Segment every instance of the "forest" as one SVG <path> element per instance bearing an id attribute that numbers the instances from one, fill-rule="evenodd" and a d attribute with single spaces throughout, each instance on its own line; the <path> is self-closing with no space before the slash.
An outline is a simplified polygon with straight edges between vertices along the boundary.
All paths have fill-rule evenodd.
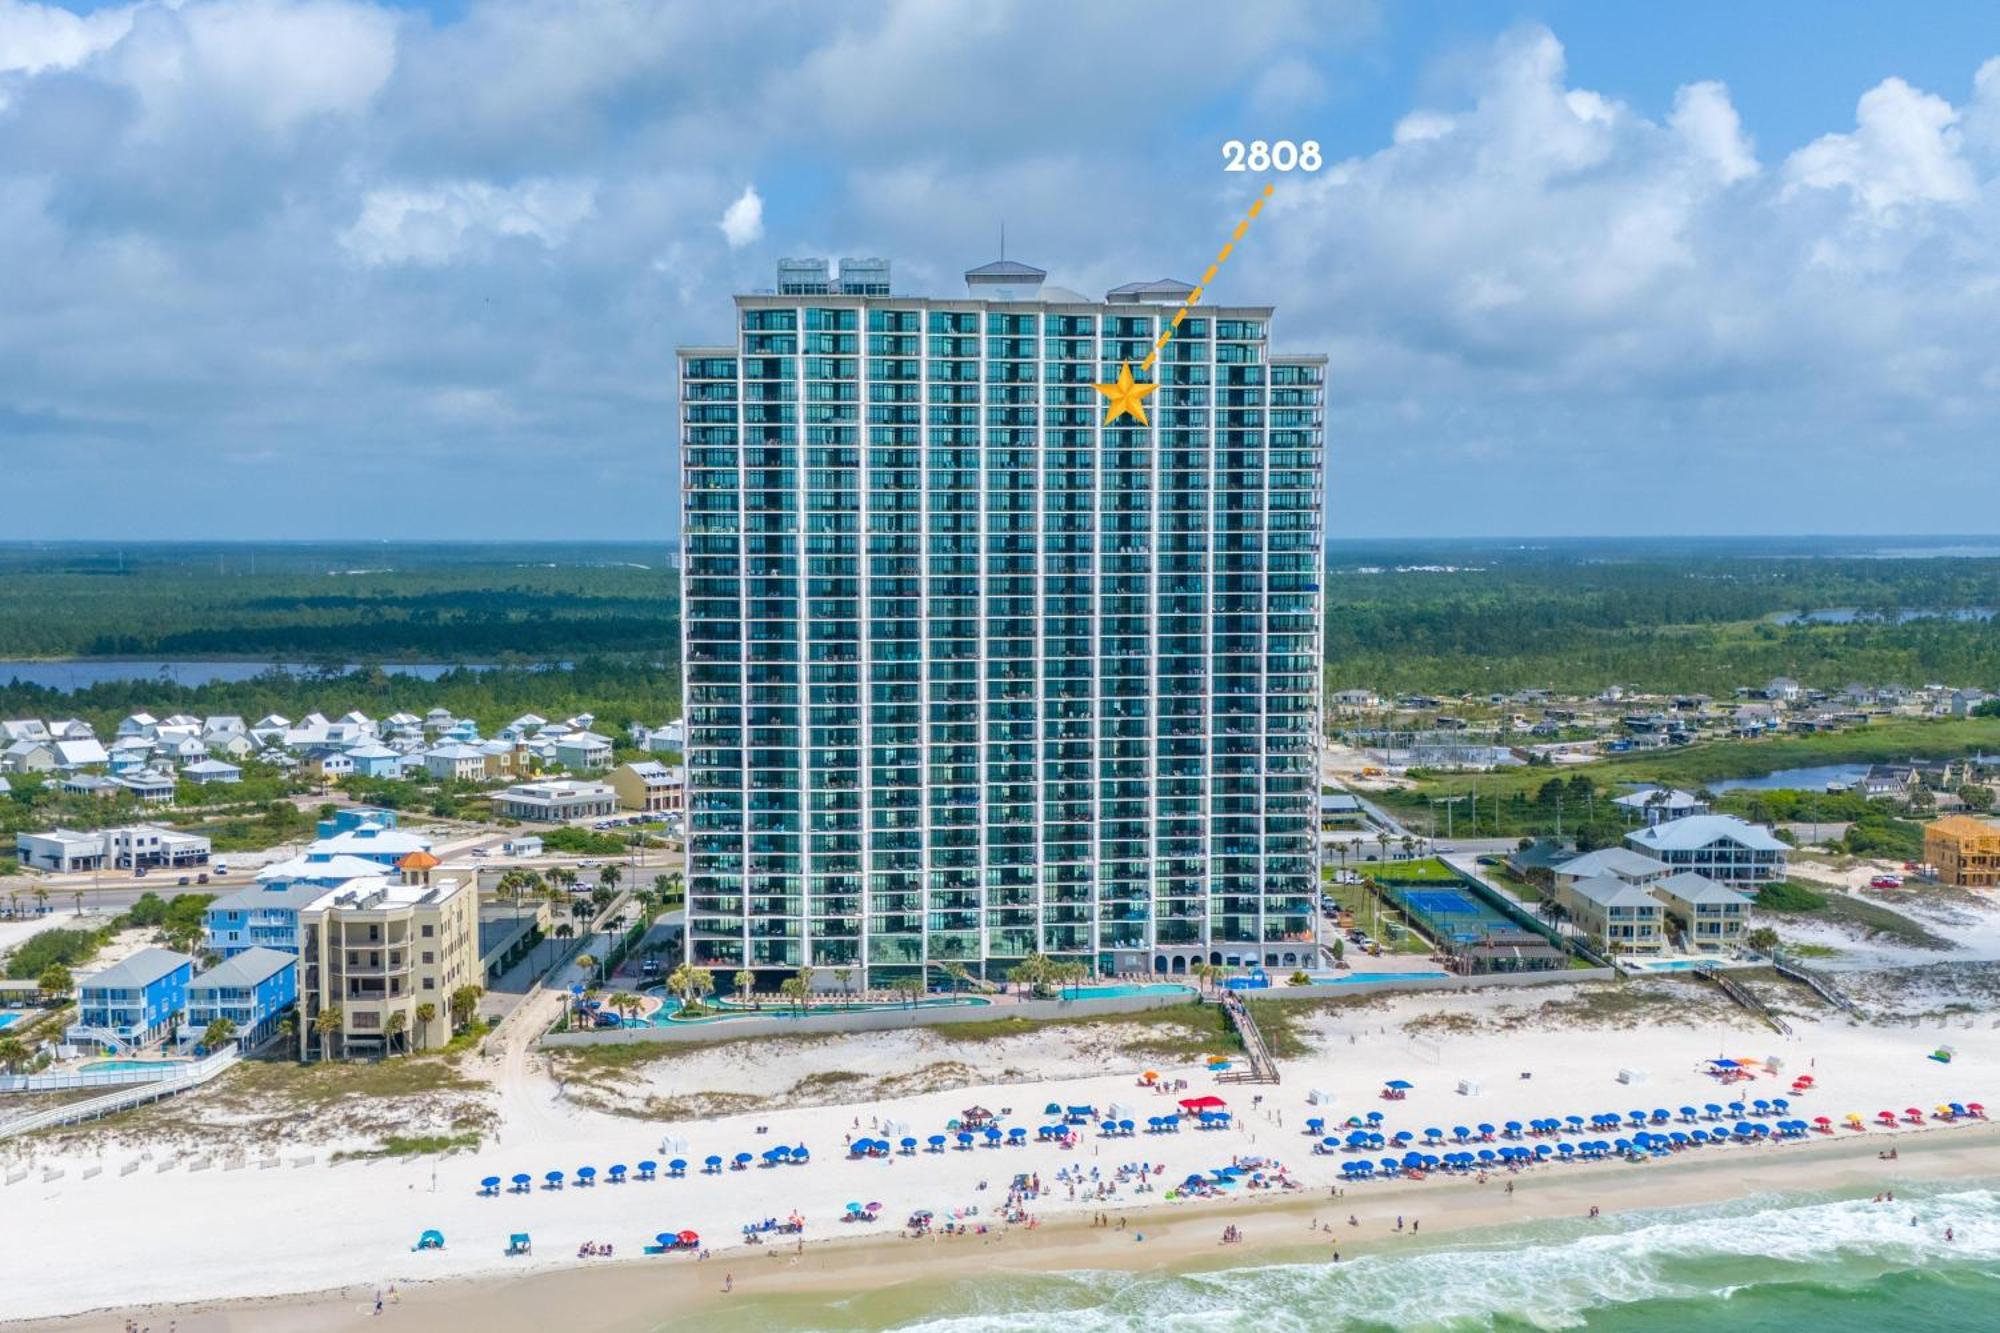
<path id="1" fill-rule="evenodd" d="M 481 718 L 528 708 L 659 719 L 678 704 L 678 579 L 664 544 L 378 544 L 359 545 L 0 545 L 0 659 L 82 657 L 232 658 L 312 666 L 321 674 L 182 693 L 154 683 L 81 692 L 70 706 L 0 683 L 0 714 L 104 713 L 134 707 L 243 712 L 446 707 Z M 1611 683 L 1718 695 L 1780 674 L 1832 689 L 1851 682 L 2000 684 L 2000 557 L 1869 552 L 1867 544 L 1816 539 L 1734 541 L 1336 542 L 1322 578 L 1326 611 L 1325 673 L 1328 687 L 1462 694 L 1537 687 L 1591 694 Z M 508 667 L 424 683 L 370 669 L 409 660 Z M 1841 623 L 1779 619 L 1832 610 Z"/>

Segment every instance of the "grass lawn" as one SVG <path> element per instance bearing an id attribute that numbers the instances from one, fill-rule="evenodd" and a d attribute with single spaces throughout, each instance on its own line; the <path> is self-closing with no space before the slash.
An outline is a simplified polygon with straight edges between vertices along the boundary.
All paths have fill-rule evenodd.
<path id="1" fill-rule="evenodd" d="M 1387 901 L 1378 901 L 1363 884 L 1339 884 L 1327 879 L 1321 888 L 1343 909 L 1352 913 L 1355 924 L 1378 940 L 1386 953 L 1428 956 L 1433 950 L 1427 938 L 1417 933 L 1400 911 Z M 1398 922 L 1407 928 L 1393 943 L 1378 926 L 1378 911 L 1380 923 Z"/>
<path id="2" fill-rule="evenodd" d="M 1757 896 L 1757 910 L 1782 921 L 1817 922 L 1849 928 L 1867 938 L 1882 938 L 1914 948 L 1949 952 L 1954 946 L 1951 941 L 1885 906 L 1834 889 L 1787 881 L 1767 885 Z"/>
<path id="3" fill-rule="evenodd" d="M 1457 883 L 1459 876 L 1440 860 L 1433 857 L 1413 860 L 1382 862 L 1357 862 L 1350 865 L 1349 869 L 1383 882 L 1402 883 Z"/>

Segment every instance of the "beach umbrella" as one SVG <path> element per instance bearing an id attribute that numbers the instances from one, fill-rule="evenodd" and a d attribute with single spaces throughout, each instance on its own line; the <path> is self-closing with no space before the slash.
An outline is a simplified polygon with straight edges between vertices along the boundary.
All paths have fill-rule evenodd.
<path id="1" fill-rule="evenodd" d="M 1206 1184 L 1206 1178 L 1199 1173 L 1195 1173 L 1186 1177 L 1183 1182 L 1183 1186 L 1194 1187 L 1202 1186 Z"/>
<path id="2" fill-rule="evenodd" d="M 1814 1124 L 1826 1132 L 1830 1132 L 1833 1123 L 1830 1117 L 1822 1115 L 1814 1118 Z"/>
<path id="3" fill-rule="evenodd" d="M 1652 1114 L 1652 1118 L 1658 1122 L 1666 1122 L 1671 1118 L 1671 1114 L 1666 1108 L 1656 1108 Z"/>
<path id="4" fill-rule="evenodd" d="M 1019 1143 L 1025 1142 L 1028 1132 L 1025 1128 L 1017 1126 L 1009 1129 L 1006 1134 L 1010 1142 Z M 913 1144 L 914 1140 L 909 1141 Z"/>
<path id="5" fill-rule="evenodd" d="M 1781 1097 L 1771 1098 L 1771 1106 L 1777 1111 L 1782 1113 L 1789 1111 L 1790 1101 L 1786 1098 Z"/>
<path id="6" fill-rule="evenodd" d="M 1425 1137 L 1428 1142 L 1441 1142 L 1444 1137 L 1443 1130 L 1436 1128 L 1426 1128 L 1423 1132 Z"/>
<path id="7" fill-rule="evenodd" d="M 1691 1106 L 1682 1106 L 1679 1110 L 1680 1116 L 1685 1120 L 1692 1121 L 1697 1118 L 1698 1113 L 1695 1107 Z"/>
<path id="8" fill-rule="evenodd" d="M 918 1145 L 918 1141 L 913 1137 L 905 1136 L 900 1141 L 900 1147 L 905 1154 L 914 1153 Z"/>
<path id="9" fill-rule="evenodd" d="M 1634 1110 L 1627 1113 L 1627 1118 L 1635 1125 L 1644 1125 L 1649 1119 L 1647 1112 L 1640 1110 Z"/>
<path id="10" fill-rule="evenodd" d="M 668 1164 L 669 1171 L 676 1176 L 684 1173 L 688 1166 L 688 1162 L 681 1158 L 674 1158 Z"/>
<path id="11" fill-rule="evenodd" d="M 1490 1149 L 1480 1149 L 1477 1154 L 1479 1159 L 1483 1162 L 1490 1162 L 1496 1160 L 1496 1153 Z"/>
<path id="12" fill-rule="evenodd" d="M 550 1187 L 559 1187 L 564 1179 L 564 1173 L 558 1170 L 552 1170 L 545 1173 L 544 1180 Z"/>
<path id="13" fill-rule="evenodd" d="M 1970 1102 L 1965 1105 L 1968 1113 L 1976 1117 L 1983 1118 L 1985 1114 L 1985 1109 L 1982 1103 L 1976 1102 Z"/>
<path id="14" fill-rule="evenodd" d="M 1709 1118 L 1716 1119 L 1720 1117 L 1724 1109 L 1721 1105 L 1714 1103 L 1705 1103 L 1704 1109 Z"/>
<path id="15" fill-rule="evenodd" d="M 1481 1123 L 1475 1127 L 1478 1133 L 1489 1138 L 1495 1133 L 1495 1127 L 1488 1123 Z"/>
<path id="16" fill-rule="evenodd" d="M 1319 1134 L 1324 1130 L 1324 1118 L 1315 1117 L 1307 1120 L 1305 1125 L 1306 1131 L 1310 1134 Z"/>
<path id="17" fill-rule="evenodd" d="M 532 1177 L 526 1173 L 516 1173 L 511 1178 L 512 1183 L 517 1189 L 524 1190 L 532 1184 Z"/>
<path id="18" fill-rule="evenodd" d="M 754 1160 L 752 1154 L 745 1152 L 740 1152 L 734 1155 L 734 1162 L 737 1166 L 741 1166 Z"/>
<path id="19" fill-rule="evenodd" d="M 1061 1104 L 1052 1102 L 1046 1105 L 1044 1109 L 1044 1115 L 1060 1116 L 1063 1112 L 1063 1108 Z"/>
<path id="20" fill-rule="evenodd" d="M 1409 1131 L 1397 1131 L 1391 1138 L 1393 1142 L 1400 1146 L 1408 1143 L 1412 1140 L 1413 1136 Z"/>
<path id="21" fill-rule="evenodd" d="M 597 1174 L 596 1168 L 592 1166 L 584 1166 L 578 1168 L 575 1174 L 580 1183 L 588 1183 L 593 1182 Z"/>
<path id="22" fill-rule="evenodd" d="M 774 1163 L 790 1155 L 789 1148 L 779 1147 L 768 1150 L 762 1154 L 763 1160 L 768 1163 Z"/>
<path id="23" fill-rule="evenodd" d="M 1957 1102 L 1953 1102 L 1948 1104 L 1951 1111 L 1956 1115 L 1964 1115 L 1968 1114 L 1968 1107 Z"/>
<path id="24" fill-rule="evenodd" d="M 927 1137 L 927 1144 L 934 1150 L 940 1150 L 948 1140 L 944 1134 L 933 1134 Z M 1044 1127 L 1044 1133 L 1049 1133 L 1055 1127 Z"/>
<path id="25" fill-rule="evenodd" d="M 1535 1145 L 1533 1152 L 1533 1156 L 1540 1158 L 1546 1158 L 1554 1154 L 1555 1149 L 1546 1143 Z"/>
<path id="26" fill-rule="evenodd" d="M 1750 1104 L 1760 1113 L 1767 1113 L 1771 1108 L 1771 1103 L 1765 1099 L 1754 1099 Z"/>
<path id="27" fill-rule="evenodd" d="M 804 1163 L 810 1160 L 810 1152 L 806 1145 L 801 1143 L 793 1146 L 792 1162 L 797 1163 Z"/>
<path id="28" fill-rule="evenodd" d="M 857 1214 L 863 1212 L 863 1207 L 861 1203 L 857 1201 L 851 1201 L 845 1204 L 845 1211 L 851 1214 Z"/>
<path id="29" fill-rule="evenodd" d="M 642 1178 L 650 1178 L 657 1172 L 658 1164 L 654 1161 L 649 1159 L 640 1161 L 637 1165 L 637 1170 Z"/>
<path id="30" fill-rule="evenodd" d="M 959 1131 L 956 1136 L 957 1143 L 962 1147 L 970 1146 L 973 1140 L 973 1135 L 969 1132 L 963 1131 Z"/>
<path id="31" fill-rule="evenodd" d="M 481 1183 L 482 1190 L 491 1193 L 497 1193 L 502 1180 L 497 1176 L 490 1176 L 483 1179 Z"/>
<path id="32" fill-rule="evenodd" d="M 1568 1142 L 1561 1142 L 1556 1145 L 1556 1150 L 1558 1154 L 1564 1157 L 1568 1157 L 1574 1154 L 1575 1150 L 1574 1145 Z"/>
<path id="33" fill-rule="evenodd" d="M 1509 1120 L 1504 1123 L 1503 1127 L 1507 1133 L 1517 1135 L 1521 1133 L 1523 1129 L 1523 1125 L 1518 1121 Z"/>
<path id="34" fill-rule="evenodd" d="M 629 1169 L 623 1164 L 614 1164 L 608 1170 L 607 1175 L 614 1182 L 622 1181 Z"/>
<path id="35" fill-rule="evenodd" d="M 1385 1086 L 1390 1089 L 1404 1091 L 1412 1089 L 1414 1085 L 1407 1081 L 1400 1079 L 1394 1079 L 1386 1082 Z"/>
<path id="36" fill-rule="evenodd" d="M 1573 1127 L 1580 1127 L 1584 1125 L 1585 1121 L 1583 1117 L 1578 1115 L 1565 1116 L 1565 1122 Z"/>
<path id="37" fill-rule="evenodd" d="M 1321 1139 L 1322 1146 L 1331 1149 L 1337 1148 L 1341 1145 L 1337 1137 L 1327 1136 Z"/>
<path id="38" fill-rule="evenodd" d="M 1732 1115 L 1739 1116 L 1743 1115 L 1747 1109 L 1746 1104 L 1741 1101 L 1734 1101 L 1727 1105 L 1728 1112 Z"/>
<path id="39" fill-rule="evenodd" d="M 986 1139 L 990 1141 L 1000 1141 L 1003 1137 L 1003 1132 L 998 1128 L 989 1126 L 984 1132 Z"/>
<path id="40" fill-rule="evenodd" d="M 1460 1142 L 1464 1142 L 1470 1137 L 1470 1132 L 1467 1127 L 1461 1126 L 1454 1126 L 1452 1133 L 1456 1140 Z"/>
<path id="41" fill-rule="evenodd" d="M 683 1230 L 677 1234 L 676 1238 L 682 1246 L 693 1246 L 699 1244 L 699 1235 L 693 1230 Z"/>
<path id="42" fill-rule="evenodd" d="M 721 1156 L 717 1155 L 709 1155 L 704 1160 L 705 1168 L 711 1171 L 717 1170 L 723 1165 L 723 1160 Z"/>
<path id="43" fill-rule="evenodd" d="M 1383 1113 L 1372 1110 L 1366 1114 L 1365 1118 L 1371 1125 L 1380 1123 L 1384 1118 Z"/>

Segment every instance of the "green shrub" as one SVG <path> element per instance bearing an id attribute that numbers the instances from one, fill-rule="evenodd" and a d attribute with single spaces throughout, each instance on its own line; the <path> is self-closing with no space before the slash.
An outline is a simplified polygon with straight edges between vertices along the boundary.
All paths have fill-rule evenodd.
<path id="1" fill-rule="evenodd" d="M 1790 881 L 1777 881 L 1765 885 L 1756 895 L 1756 906 L 1770 911 L 1798 913 L 1822 911 L 1827 907 L 1829 900 L 1825 895 Z"/>

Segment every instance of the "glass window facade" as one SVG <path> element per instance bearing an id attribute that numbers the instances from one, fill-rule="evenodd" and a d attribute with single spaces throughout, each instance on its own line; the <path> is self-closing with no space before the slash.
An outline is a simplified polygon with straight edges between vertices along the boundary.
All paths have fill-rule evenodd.
<path id="1" fill-rule="evenodd" d="M 1174 306 L 806 294 L 739 297 L 735 345 L 681 352 L 690 960 L 716 969 L 852 968 L 872 985 L 954 962 L 995 978 L 1033 951 L 1112 971 L 1175 972 L 1201 960 L 1287 966 L 1309 962 L 1315 882 L 1323 462 L 1323 358 L 1271 355 L 1268 310 L 1209 310 L 1187 317 L 1159 360 L 1149 425 L 1106 425 L 1094 384 L 1143 359 Z"/>

